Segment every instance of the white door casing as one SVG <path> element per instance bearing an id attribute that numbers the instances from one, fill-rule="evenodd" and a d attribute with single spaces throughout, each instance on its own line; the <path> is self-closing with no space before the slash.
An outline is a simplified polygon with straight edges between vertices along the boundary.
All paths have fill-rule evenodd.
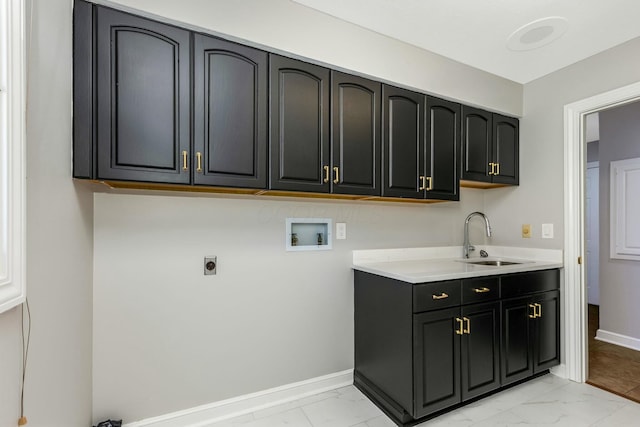
<path id="1" fill-rule="evenodd" d="M 578 258 L 584 258 L 584 225 L 585 211 L 584 207 L 585 159 L 585 116 L 596 111 L 629 103 L 640 99 L 640 82 L 639 82 L 569 104 L 564 106 L 564 195 L 564 272 L 563 276 L 564 290 L 564 338 L 566 378 L 583 383 L 587 377 L 586 330 L 587 323 L 585 271 L 578 262 Z"/>

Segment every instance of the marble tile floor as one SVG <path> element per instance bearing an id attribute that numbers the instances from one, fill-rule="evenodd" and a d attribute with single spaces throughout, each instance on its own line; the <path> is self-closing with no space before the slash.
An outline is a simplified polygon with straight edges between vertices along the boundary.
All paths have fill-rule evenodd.
<path id="1" fill-rule="evenodd" d="M 579 427 L 583 426 L 606 427 L 640 426 L 640 404 L 587 384 L 576 383 L 549 374 L 504 391 L 418 425 L 422 427 L 437 427 L 446 426 L 455 427 L 546 426 Z M 338 389 L 251 413 L 235 418 L 211 424 L 205 427 L 393 427 L 394 423 L 388 418 L 355 387 L 348 386 Z"/>

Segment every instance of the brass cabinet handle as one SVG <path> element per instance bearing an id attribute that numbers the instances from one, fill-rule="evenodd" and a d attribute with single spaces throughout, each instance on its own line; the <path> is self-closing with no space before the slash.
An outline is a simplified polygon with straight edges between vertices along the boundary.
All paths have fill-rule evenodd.
<path id="1" fill-rule="evenodd" d="M 489 175 L 494 175 L 494 166 L 495 164 L 491 162 L 489 164 L 490 168 Z"/>
<path id="2" fill-rule="evenodd" d="M 330 178 L 329 177 L 329 172 L 330 174 L 329 167 L 330 166 L 323 166 L 324 172 L 324 177 L 323 181 L 324 183 L 328 183 Z"/>
<path id="3" fill-rule="evenodd" d="M 432 296 L 433 300 L 436 300 L 445 299 L 449 297 L 449 295 L 443 292 L 439 295 L 437 295 L 433 294 Z"/>
<path id="4" fill-rule="evenodd" d="M 496 169 L 495 173 L 493 174 L 496 175 L 500 175 L 500 165 L 499 163 L 495 163 Z"/>
<path id="5" fill-rule="evenodd" d="M 490 288 L 484 287 L 480 288 L 475 288 L 472 290 L 476 293 L 483 293 L 490 292 Z"/>
<path id="6" fill-rule="evenodd" d="M 428 185 L 424 185 L 426 186 L 426 191 L 431 191 L 433 189 L 432 182 L 432 177 L 426 177 L 426 181 L 428 181 Z"/>
<path id="7" fill-rule="evenodd" d="M 202 172 L 202 156 L 201 152 L 197 152 L 196 154 L 197 164 L 197 172 Z"/>
<path id="8" fill-rule="evenodd" d="M 463 333 L 470 334 L 470 319 L 466 317 L 463 317 L 464 325 L 465 325 L 463 329 Z"/>
<path id="9" fill-rule="evenodd" d="M 419 179 L 420 181 L 419 190 L 426 190 L 426 183 L 425 176 L 420 176 Z"/>
<path id="10" fill-rule="evenodd" d="M 542 309 L 541 304 L 537 303 L 533 304 L 537 307 L 537 312 L 536 314 L 538 318 L 541 317 L 542 317 Z"/>
<path id="11" fill-rule="evenodd" d="M 182 150 L 182 156 L 183 164 L 182 168 L 184 171 L 188 170 L 188 153 L 185 149 L 183 152 Z"/>
<path id="12" fill-rule="evenodd" d="M 335 173 L 335 177 L 333 181 L 334 184 L 338 184 L 339 182 L 339 168 L 337 167 L 333 167 L 334 173 Z"/>
<path id="13" fill-rule="evenodd" d="M 455 333 L 458 335 L 463 335 L 464 333 L 463 320 L 459 318 L 455 318 L 456 322 L 458 322 L 458 326 Z"/>
<path id="14" fill-rule="evenodd" d="M 529 304 L 529 308 L 533 309 L 532 310 L 532 314 L 528 314 L 530 315 L 527 317 L 534 319 L 537 317 L 536 307 L 535 304 Z"/>

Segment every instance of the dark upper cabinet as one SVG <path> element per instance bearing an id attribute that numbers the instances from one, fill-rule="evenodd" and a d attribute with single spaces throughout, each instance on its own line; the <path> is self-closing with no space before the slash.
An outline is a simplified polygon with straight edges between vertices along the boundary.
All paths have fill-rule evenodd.
<path id="1" fill-rule="evenodd" d="M 267 92 L 268 60 L 266 52 L 196 33 L 194 37 L 194 130 L 193 183 L 204 185 L 255 188 L 266 188 L 267 182 Z"/>
<path id="2" fill-rule="evenodd" d="M 495 172 L 492 176 L 493 183 L 497 183 L 515 185 L 519 185 L 519 122 L 516 118 L 507 117 L 497 114 L 493 114 L 493 124 L 492 145 L 494 156 L 495 167 Z"/>
<path id="3" fill-rule="evenodd" d="M 329 172 L 332 193 L 362 195 L 380 195 L 381 135 L 381 83 L 332 70 L 331 76 L 332 82 L 331 100 L 332 128 L 331 150 L 332 164 Z"/>
<path id="4" fill-rule="evenodd" d="M 99 179 L 173 183 L 189 183 L 190 118 L 190 35 L 188 31 L 103 7 L 95 7 L 95 61 L 97 116 L 97 172 L 95 177 Z"/>
<path id="5" fill-rule="evenodd" d="M 385 85 L 383 89 L 383 131 L 384 175 L 383 196 L 428 199 L 459 200 L 459 185 L 457 152 L 459 148 L 461 135 L 460 105 L 407 90 Z"/>
<path id="6" fill-rule="evenodd" d="M 459 200 L 459 172 L 458 153 L 461 137 L 461 104 L 427 96 L 426 106 L 427 116 L 427 128 L 425 158 L 424 186 L 426 198 L 453 200 Z"/>
<path id="7" fill-rule="evenodd" d="M 383 85 L 383 183 L 382 196 L 389 197 L 424 198 L 423 181 L 425 162 L 425 142 L 424 138 L 425 126 L 425 112 L 426 95 L 387 85 Z"/>
<path id="8" fill-rule="evenodd" d="M 462 130 L 461 179 L 497 184 L 519 185 L 519 120 L 467 106 L 463 106 L 462 110 L 463 122 Z"/>
<path id="9" fill-rule="evenodd" d="M 287 190 L 326 193 L 330 192 L 330 138 L 329 134 L 330 84 L 330 70 L 325 68 L 300 61 L 271 54 L 270 59 L 270 164 L 271 168 L 269 188 L 276 190 Z"/>

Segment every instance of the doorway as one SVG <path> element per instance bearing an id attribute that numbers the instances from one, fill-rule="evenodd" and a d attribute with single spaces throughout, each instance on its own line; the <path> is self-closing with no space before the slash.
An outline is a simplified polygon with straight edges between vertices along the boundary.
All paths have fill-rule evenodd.
<path id="1" fill-rule="evenodd" d="M 564 308 L 565 320 L 564 325 L 565 357 L 564 376 L 574 381 L 585 382 L 588 374 L 588 336 L 586 272 L 582 262 L 586 255 L 585 222 L 585 184 L 586 180 L 585 143 L 586 116 L 591 113 L 632 102 L 640 99 L 640 83 L 636 83 L 567 105 L 564 109 L 565 137 L 564 152 L 565 156 L 564 179 L 565 198 L 564 203 L 564 282 Z"/>

